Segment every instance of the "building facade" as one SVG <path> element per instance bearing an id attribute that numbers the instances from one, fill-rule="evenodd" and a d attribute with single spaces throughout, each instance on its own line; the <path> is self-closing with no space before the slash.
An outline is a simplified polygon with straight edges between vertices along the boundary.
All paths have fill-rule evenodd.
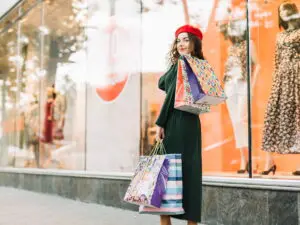
<path id="1" fill-rule="evenodd" d="M 200 28 L 204 32 L 203 47 L 205 57 L 213 67 L 223 86 L 228 98 L 223 104 L 213 107 L 211 112 L 201 116 L 204 195 L 203 219 L 209 224 L 299 224 L 300 186 L 300 153 L 300 138 L 299 110 L 291 110 L 279 116 L 289 118 L 294 132 L 290 135 L 281 124 L 281 140 L 290 140 L 269 154 L 274 143 L 267 137 L 277 135 L 276 124 L 270 116 L 277 112 L 267 108 L 277 107 L 284 112 L 283 105 L 272 105 L 274 98 L 288 94 L 290 101 L 283 104 L 299 103 L 299 46 L 292 44 L 300 39 L 300 35 L 297 18 L 300 1 L 294 0 L 290 3 L 293 9 L 287 16 L 296 15 L 282 22 L 296 24 L 291 30 L 281 27 L 284 10 L 282 1 L 270 0 L 207 0 L 203 1 L 189 0 L 160 0 L 24 0 L 17 3 L 0 18 L 0 166 L 0 185 L 10 185 L 38 191 L 60 194 L 64 196 L 126 208 L 136 209 L 122 202 L 122 197 L 140 155 L 147 155 L 155 142 L 155 122 L 165 96 L 157 87 L 158 80 L 168 67 L 168 55 L 177 27 L 188 23 Z M 295 85 L 285 86 L 285 92 L 276 94 L 273 87 L 282 85 L 283 81 L 278 81 L 278 74 L 285 73 L 277 67 L 290 69 Z M 287 43 L 292 46 L 288 61 L 279 49 L 288 48 Z M 277 38 L 289 32 L 294 32 L 292 38 L 287 36 L 288 42 Z M 277 206 L 284 202 L 290 202 L 289 207 Z M 278 212 L 284 215 L 278 218 Z M 262 211 L 262 216 L 255 216 Z M 288 63 L 280 65 L 284 61 Z"/>

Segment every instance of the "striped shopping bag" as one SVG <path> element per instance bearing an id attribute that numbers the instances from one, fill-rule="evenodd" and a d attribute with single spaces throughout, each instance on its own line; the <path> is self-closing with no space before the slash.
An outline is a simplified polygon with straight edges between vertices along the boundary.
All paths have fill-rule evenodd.
<path id="1" fill-rule="evenodd" d="M 182 180 L 182 163 L 181 154 L 167 154 L 166 157 L 169 161 L 169 167 L 168 172 L 169 170 L 167 185 L 165 194 L 163 195 L 162 202 L 160 208 L 156 208 L 144 206 L 139 206 L 139 213 L 144 214 L 168 215 L 175 215 L 184 214 L 184 211 L 182 201 L 182 194 L 183 189 Z"/>

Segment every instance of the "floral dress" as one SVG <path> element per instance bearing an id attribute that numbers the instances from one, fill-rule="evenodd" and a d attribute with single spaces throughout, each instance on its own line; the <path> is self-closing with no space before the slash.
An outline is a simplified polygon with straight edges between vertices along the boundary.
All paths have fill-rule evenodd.
<path id="1" fill-rule="evenodd" d="M 262 147 L 264 151 L 271 152 L 275 152 L 283 154 L 300 153 L 300 29 L 296 29 L 294 30 L 290 30 L 284 31 L 278 34 L 276 42 L 275 63 L 275 68 L 271 92 L 266 111 L 265 116 Z"/>

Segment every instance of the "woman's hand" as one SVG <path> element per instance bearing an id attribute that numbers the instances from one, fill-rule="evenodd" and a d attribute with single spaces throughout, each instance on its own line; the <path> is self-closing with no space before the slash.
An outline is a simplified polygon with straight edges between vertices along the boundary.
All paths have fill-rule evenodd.
<path id="1" fill-rule="evenodd" d="M 156 135 L 156 140 L 159 141 L 165 138 L 165 133 L 164 128 L 157 126 Z"/>

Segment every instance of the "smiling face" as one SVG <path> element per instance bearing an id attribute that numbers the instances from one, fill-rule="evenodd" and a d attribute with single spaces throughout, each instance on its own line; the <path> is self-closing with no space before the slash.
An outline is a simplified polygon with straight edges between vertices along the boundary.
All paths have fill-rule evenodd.
<path id="1" fill-rule="evenodd" d="M 184 32 L 185 33 L 180 33 L 177 38 L 176 43 L 177 50 L 180 55 L 187 55 L 191 54 L 191 50 L 190 39 L 188 35 L 188 33 Z"/>
<path id="2" fill-rule="evenodd" d="M 181 55 L 188 55 L 199 58 L 200 59 L 204 59 L 203 53 L 202 50 L 202 41 L 196 36 L 192 34 L 184 32 L 185 33 L 181 33 L 175 38 L 170 50 L 169 54 L 169 61 L 171 64 L 175 64 L 178 60 Z"/>

